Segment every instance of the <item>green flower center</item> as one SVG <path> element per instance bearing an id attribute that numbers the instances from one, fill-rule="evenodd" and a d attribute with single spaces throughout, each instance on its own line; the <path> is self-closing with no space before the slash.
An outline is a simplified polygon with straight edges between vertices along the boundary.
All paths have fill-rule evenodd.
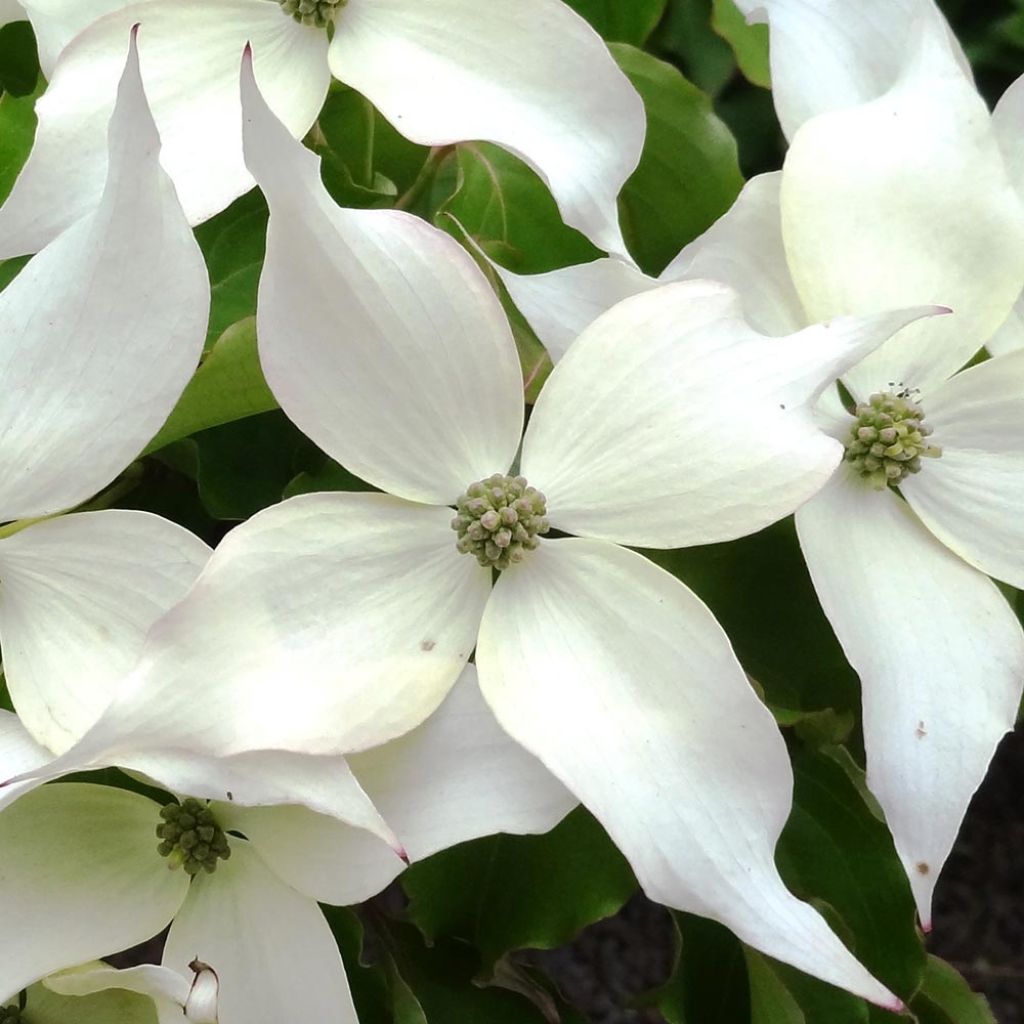
<path id="1" fill-rule="evenodd" d="M 345 6 L 348 0 L 277 0 L 283 11 L 297 21 L 317 28 L 326 29 L 334 20 L 338 11 Z"/>
<path id="2" fill-rule="evenodd" d="M 24 1018 L 22 1017 L 21 1010 L 16 1006 L 8 1006 L 4 1007 L 0 1007 L 0 1024 L 25 1024 Z"/>
<path id="3" fill-rule="evenodd" d="M 485 480 L 471 484 L 457 502 L 457 513 L 450 525 L 458 534 L 456 546 L 460 552 L 473 555 L 481 566 L 503 570 L 522 560 L 527 551 L 535 550 L 539 544 L 538 535 L 546 533 L 551 528 L 546 517 L 546 498 L 537 489 L 528 485 L 524 477 L 495 474 Z"/>
<path id="4" fill-rule="evenodd" d="M 161 842 L 157 848 L 160 855 L 168 859 L 171 869 L 181 867 L 192 877 L 202 871 L 213 874 L 219 860 L 228 860 L 231 851 L 226 833 L 222 830 L 208 806 L 193 798 L 187 798 L 181 803 L 171 803 L 161 808 L 160 817 L 164 820 L 156 828 L 156 833 Z"/>
<path id="5" fill-rule="evenodd" d="M 874 488 L 881 490 L 888 486 L 897 486 L 907 475 L 921 471 L 921 458 L 937 458 L 941 456 L 941 448 L 928 442 L 933 429 L 924 423 L 925 414 L 922 406 L 912 399 L 908 390 L 873 394 L 867 403 L 858 404 L 854 412 L 855 419 L 846 442 L 845 458 L 862 477 L 869 481 Z"/>

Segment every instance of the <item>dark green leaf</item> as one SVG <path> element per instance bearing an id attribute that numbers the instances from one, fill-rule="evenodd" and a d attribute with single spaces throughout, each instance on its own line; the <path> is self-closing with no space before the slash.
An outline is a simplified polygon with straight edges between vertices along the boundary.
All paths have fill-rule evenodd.
<path id="1" fill-rule="evenodd" d="M 485 973 L 508 951 L 524 948 L 552 948 L 571 940 L 582 927 L 616 912 L 637 889 L 629 866 L 591 815 L 580 807 L 549 833 L 538 836 L 494 836 L 456 846 L 410 868 L 403 876 L 403 884 L 410 897 L 409 916 L 430 939 L 444 934 L 466 940 L 479 950 Z"/>
<path id="2" fill-rule="evenodd" d="M 996 1024 L 996 1019 L 984 998 L 972 992 L 967 982 L 951 965 L 934 956 L 928 956 L 921 988 L 910 1004 L 920 1024 Z"/>
<path id="3" fill-rule="evenodd" d="M 255 189 L 237 200 L 221 213 L 196 229 L 196 236 L 206 261 L 211 283 L 212 301 L 207 340 L 208 347 L 230 326 L 241 320 L 255 315 L 257 288 L 265 250 L 265 241 L 268 212 L 262 193 Z"/>
<path id="4" fill-rule="evenodd" d="M 717 97 L 724 87 L 734 76 L 736 69 L 735 58 L 729 46 L 711 27 L 712 0 L 673 0 L 667 10 L 666 15 L 652 39 L 652 48 L 657 52 L 672 59 L 692 82 L 713 97 Z"/>
<path id="5" fill-rule="evenodd" d="M 23 20 L 10 23 L 0 28 L 0 89 L 14 96 L 26 96 L 34 92 L 37 86 L 40 71 L 35 36 L 28 21 Z"/>
<path id="6" fill-rule="evenodd" d="M 710 99 L 670 65 L 626 44 L 613 44 L 613 54 L 642 97 L 647 115 L 647 136 L 640 164 L 621 192 L 619 207 L 623 231 L 631 253 L 645 272 L 658 274 L 678 252 L 728 210 L 743 185 L 734 138 L 712 110 Z"/>
<path id="7" fill-rule="evenodd" d="M 491 257 L 511 269 L 521 273 L 536 273 L 596 258 L 600 253 L 583 235 L 563 223 L 553 198 L 539 177 L 523 162 L 495 145 L 484 143 L 465 143 L 458 146 L 446 162 L 456 168 L 455 190 L 440 206 L 434 217 L 435 223 L 461 240 L 463 233 L 459 226 Z"/>
<path id="8" fill-rule="evenodd" d="M 606 41 L 623 42 L 642 45 L 657 25 L 665 11 L 667 0 L 567 0 L 567 4 L 588 20 Z"/>
<path id="9" fill-rule="evenodd" d="M 205 429 L 275 409 L 277 402 L 266 383 L 259 362 L 255 331 L 255 319 L 251 317 L 230 326 L 215 343 L 191 380 L 165 424 L 147 447 L 146 452 L 152 452 L 174 441 Z"/>
<path id="10" fill-rule="evenodd" d="M 917 990 L 925 964 L 925 952 L 915 924 L 915 907 L 906 878 L 886 826 L 871 812 L 849 774 L 853 769 L 849 763 L 843 765 L 823 751 L 795 750 L 794 755 L 794 809 L 777 848 L 777 860 L 785 881 L 797 895 L 825 900 L 837 913 L 852 941 L 853 952 L 877 978 L 906 1000 Z"/>
<path id="11" fill-rule="evenodd" d="M 761 954 L 749 948 L 744 948 L 750 992 L 751 1013 L 750 1024 L 809 1024 L 797 1001 L 776 972 L 775 965 Z"/>
<path id="12" fill-rule="evenodd" d="M 770 88 L 769 47 L 769 30 L 766 24 L 748 25 L 744 16 L 737 7 L 734 0 L 713 0 L 712 28 L 731 45 L 741 72 L 751 83 L 766 88 Z"/>
<path id="13" fill-rule="evenodd" d="M 751 1011 L 749 988 L 743 946 L 736 937 L 723 926 L 708 919 L 678 912 L 675 916 L 680 939 L 680 948 L 677 969 L 671 980 L 660 992 L 657 1005 L 669 1024 L 749 1024 Z"/>

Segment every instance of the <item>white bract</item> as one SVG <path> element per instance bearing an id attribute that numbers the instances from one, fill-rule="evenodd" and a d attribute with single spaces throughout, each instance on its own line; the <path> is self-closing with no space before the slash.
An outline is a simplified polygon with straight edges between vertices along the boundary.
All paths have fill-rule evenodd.
<path id="1" fill-rule="evenodd" d="M 252 45 L 257 79 L 273 110 L 297 139 L 309 130 L 323 105 L 332 75 L 364 94 L 399 131 L 417 143 L 443 145 L 470 139 L 493 140 L 527 161 L 547 182 L 566 220 L 606 250 L 625 254 L 616 208 L 617 193 L 638 162 L 644 136 L 644 106 L 596 33 L 560 0 L 430 0 L 352 0 L 332 6 L 333 38 L 322 28 L 296 21 L 275 0 L 157 0 L 127 4 L 122 0 L 30 0 L 24 5 L 35 29 L 49 86 L 36 105 L 39 122 L 34 148 L 0 217 L 0 257 L 35 251 L 91 204 L 102 183 L 106 156 L 97 142 L 109 117 L 129 26 L 139 23 L 142 72 L 163 143 L 162 159 L 192 224 L 208 218 L 253 186 L 243 160 L 237 78 L 238 58 L 247 42 Z"/>
<path id="2" fill-rule="evenodd" d="M 906 394 L 923 409 L 930 442 L 942 452 L 902 479 L 901 462 L 887 459 L 903 499 L 884 486 L 878 491 L 846 460 L 824 491 L 796 513 L 800 541 L 823 606 L 862 684 L 869 785 L 882 804 L 927 929 L 934 883 L 999 739 L 1014 725 L 1024 677 L 1024 638 L 1019 622 L 988 576 L 1024 587 L 1024 355 L 1020 316 L 1012 311 L 1024 280 L 1024 78 L 1013 86 L 990 117 L 937 10 L 925 0 L 847 5 L 762 0 L 754 6 L 770 14 L 777 107 L 793 138 L 783 171 L 751 180 L 730 212 L 667 267 L 662 280 L 711 276 L 738 289 L 748 318 L 770 334 L 784 334 L 818 318 L 931 301 L 951 306 L 954 315 L 910 326 L 842 377 L 855 402 L 867 404 L 873 394 Z M 569 334 L 594 318 L 614 288 L 617 295 L 649 291 L 659 284 L 617 261 L 604 260 L 531 278 L 501 271 L 511 293 L 557 358 Z M 820 414 L 835 438 L 849 444 L 854 420 L 831 392 Z M 960 369 L 985 344 L 1001 356 L 967 370 Z"/>
<path id="3" fill-rule="evenodd" d="M 123 76 L 109 134 L 110 162 L 103 191 L 87 212 L 33 258 L 0 296 L 0 521 L 21 520 L 0 528 L 0 631 L 7 684 L 23 721 L 34 739 L 57 753 L 69 747 L 99 715 L 118 680 L 132 667 L 151 623 L 186 592 L 210 552 L 206 545 L 177 525 L 145 512 L 101 511 L 44 519 L 94 496 L 136 457 L 167 417 L 195 367 L 205 338 L 210 292 L 203 261 L 171 186 L 158 163 L 159 141 L 143 95 L 134 49 L 125 68 L 129 32 L 120 41 Z"/>
<path id="4" fill-rule="evenodd" d="M 196 855 L 197 846 L 180 839 L 167 860 L 157 852 L 161 805 L 134 792 L 84 783 L 57 783 L 32 790 L 0 813 L 0 848 L 5 852 L 0 882 L 0 917 L 6 922 L 31 922 L 31 929 L 0 930 L 0 1001 L 51 972 L 146 941 L 172 921 L 160 969 L 150 965 L 131 972 L 76 973 L 47 981 L 50 987 L 69 994 L 118 986 L 156 996 L 161 1022 L 181 1019 L 184 1006 L 195 1024 L 250 1024 L 254 1021 L 300 1019 L 311 1024 L 354 1024 L 356 1017 L 338 948 L 316 902 L 348 905 L 374 896 L 406 867 L 373 805 L 397 832 L 407 858 L 415 861 L 456 843 L 495 832 L 543 832 L 553 827 L 576 802 L 542 765 L 504 734 L 483 701 L 471 666 L 431 720 L 396 741 L 350 758 L 351 774 L 344 759 L 291 756 L 294 763 L 323 761 L 322 789 L 350 790 L 346 803 L 336 796 L 330 815 L 314 811 L 298 773 L 267 755 L 266 774 L 280 778 L 283 794 L 264 793 L 260 806 L 242 806 L 233 792 L 207 806 L 216 824 L 167 819 L 181 829 L 220 828 L 231 853 L 227 859 L 199 851 L 216 868 L 190 875 L 168 865 Z M 12 715 L 0 719 L 0 774 L 5 778 L 26 766 L 11 752 L 19 729 Z M 175 759 L 152 756 L 134 763 L 161 779 L 176 772 Z M 214 969 L 218 985 L 189 970 L 195 960 Z M 200 834 L 199 841 L 221 847 L 223 840 Z"/>
<path id="5" fill-rule="evenodd" d="M 786 891 L 773 862 L 774 847 L 790 809 L 792 778 L 783 740 L 750 686 L 716 620 L 691 590 L 622 543 L 665 547 L 725 540 L 754 531 L 789 513 L 829 480 L 843 447 L 815 426 L 811 409 L 823 385 L 896 330 L 934 308 L 835 321 L 772 340 L 748 327 L 729 288 L 690 282 L 622 303 L 587 330 L 545 385 L 520 448 L 524 412 L 518 356 L 500 305 L 473 261 L 451 238 L 402 212 L 339 210 L 320 184 L 317 158 L 293 141 L 262 100 L 248 65 L 243 74 L 246 156 L 272 210 L 257 318 L 263 367 L 284 409 L 323 449 L 385 493 L 325 493 L 300 496 L 260 513 L 228 535 L 189 597 L 154 628 L 135 683 L 64 764 L 101 763 L 145 746 L 231 756 L 266 746 L 328 755 L 371 748 L 429 719 L 476 648 L 482 691 L 501 724 L 598 816 L 654 899 L 720 919 L 751 945 L 883 1004 L 899 1003 L 851 957 L 815 911 Z M 544 492 L 550 526 L 580 536 L 551 541 L 519 531 L 508 510 L 490 515 L 473 503 L 500 485 L 469 486 L 511 469 Z M 450 506 L 469 488 L 465 514 L 495 536 L 485 562 L 522 543 L 525 555 L 492 585 L 491 569 L 457 548 Z M 540 497 L 518 511 L 542 534 Z M 206 710 L 200 722 L 189 711 L 198 699 Z"/>

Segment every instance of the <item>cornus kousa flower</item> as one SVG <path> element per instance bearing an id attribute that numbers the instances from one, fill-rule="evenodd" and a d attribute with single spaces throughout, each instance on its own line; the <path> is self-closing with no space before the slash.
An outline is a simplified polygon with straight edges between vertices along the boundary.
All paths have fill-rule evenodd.
<path id="1" fill-rule="evenodd" d="M 261 806 L 241 806 L 231 790 L 219 801 L 167 797 L 162 804 L 138 793 L 87 783 L 57 783 L 32 790 L 0 814 L 0 848 L 5 852 L 0 881 L 0 913 L 5 921 L 32 921 L 31 933 L 9 927 L 0 934 L 0 1003 L 41 976 L 147 940 L 172 920 L 160 967 L 149 965 L 125 973 L 100 968 L 46 978 L 50 989 L 72 995 L 119 987 L 153 996 L 162 1023 L 186 1019 L 198 1024 L 240 1024 L 297 1017 L 315 1024 L 357 1021 L 337 945 L 316 903 L 359 903 L 378 892 L 405 867 L 370 799 L 399 834 L 407 858 L 423 858 L 443 847 L 497 831 L 522 832 L 547 831 L 576 803 L 536 760 L 504 734 L 485 705 L 470 667 L 434 716 L 421 727 L 378 749 L 352 756 L 350 770 L 342 757 L 265 756 L 266 775 L 276 778 L 282 793 L 264 792 Z M 324 813 L 315 810 L 303 762 L 326 762 L 321 790 L 349 791 Z M 0 735 L 0 775 L 25 768 L 16 758 L 12 722 Z M 153 757 L 131 762 L 162 778 L 178 772 L 172 759 Z"/>
<path id="2" fill-rule="evenodd" d="M 1020 352 L 960 370 L 986 342 L 994 351 L 1014 350 L 1019 324 L 1011 310 L 1024 280 L 1024 219 L 1019 188 L 1024 171 L 1018 82 L 990 118 L 939 12 L 930 3 L 864 4 L 837 15 L 835 5 L 762 2 L 755 7 L 770 16 L 776 104 L 792 141 L 783 172 L 751 180 L 732 210 L 669 265 L 665 280 L 707 275 L 736 285 L 750 320 L 772 334 L 785 334 L 814 319 L 930 300 L 952 306 L 954 315 L 910 326 L 842 377 L 851 401 L 845 410 L 834 391 L 820 410 L 821 421 L 847 451 L 828 486 L 795 515 L 800 541 L 823 606 L 862 684 L 868 783 L 882 804 L 927 929 L 933 887 L 970 800 L 1002 735 L 1014 725 L 1024 677 L 1022 628 L 989 576 L 1024 587 L 1024 528 L 1019 513 L 1024 493 L 1024 359 Z M 510 289 L 557 355 L 568 332 L 598 314 L 609 292 L 628 294 L 658 287 L 631 268 L 608 259 L 530 279 L 502 272 Z"/>
<path id="3" fill-rule="evenodd" d="M 98 717 L 115 684 L 135 661 L 150 623 L 186 592 L 210 552 L 206 545 L 178 526 L 146 512 L 105 510 L 52 518 L 96 494 L 134 458 L 164 421 L 196 365 L 205 336 L 210 291 L 202 258 L 158 159 L 158 139 L 145 102 L 133 52 L 125 69 L 109 134 L 110 161 L 105 188 L 94 207 L 33 258 L 0 296 L 0 518 L 8 523 L 0 528 L 0 632 L 7 685 L 24 724 L 37 742 L 62 752 Z M 129 40 L 127 32 L 122 39 L 122 65 Z"/>
<path id="4" fill-rule="evenodd" d="M 546 384 L 523 439 L 522 380 L 511 331 L 485 278 L 454 240 L 402 212 L 339 210 L 320 185 L 317 158 L 292 140 L 266 107 L 247 68 L 243 73 L 246 156 L 272 210 L 257 322 L 263 366 L 284 409 L 323 449 L 385 493 L 324 493 L 297 497 L 254 516 L 227 537 L 189 597 L 153 628 L 136 679 L 64 764 L 100 762 L 140 746 L 234 756 L 262 748 L 337 753 L 369 749 L 429 719 L 474 650 L 483 695 L 503 726 L 599 817 L 654 899 L 720 919 L 751 945 L 885 1005 L 899 1002 L 862 969 L 815 911 L 785 890 L 772 851 L 790 808 L 792 777 L 783 741 L 706 606 L 680 582 L 622 544 L 670 547 L 737 537 L 777 519 L 810 496 L 832 473 L 843 446 L 816 428 L 808 407 L 828 380 L 922 310 L 841 320 L 772 341 L 748 327 L 729 288 L 690 282 L 621 304 L 584 334 Z M 202 722 L 190 712 L 199 698 L 205 706 Z"/>
<path id="5" fill-rule="evenodd" d="M 163 143 L 162 159 L 193 224 L 216 213 L 253 184 L 242 158 L 237 78 L 238 53 L 251 41 L 257 79 L 271 106 L 296 138 L 308 132 L 322 107 L 332 75 L 364 94 L 398 130 L 415 142 L 437 145 L 468 139 L 491 140 L 530 162 L 549 185 L 565 218 L 606 250 L 625 253 L 617 218 L 616 195 L 640 158 L 645 122 L 642 102 L 594 30 L 560 0 L 430 0 L 167 0 L 125 4 L 122 0 L 31 0 L 24 5 L 35 29 L 49 86 L 37 105 L 39 123 L 33 150 L 0 217 L 0 256 L 35 251 L 91 203 L 102 185 L 105 155 L 96 141 L 108 120 L 128 27 L 140 22 L 142 71 Z"/>

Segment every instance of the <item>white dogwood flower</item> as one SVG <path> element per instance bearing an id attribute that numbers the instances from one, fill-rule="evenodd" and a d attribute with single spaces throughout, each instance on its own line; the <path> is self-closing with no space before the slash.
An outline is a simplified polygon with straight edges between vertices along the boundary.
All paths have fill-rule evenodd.
<path id="1" fill-rule="evenodd" d="M 225 793 L 222 800 L 181 798 L 161 804 L 136 792 L 79 782 L 37 786 L 0 813 L 0 916 L 6 922 L 31 922 L 31 929 L 0 929 L 0 1006 L 20 989 L 48 974 L 146 941 L 171 922 L 161 965 L 127 973 L 73 974 L 48 980 L 49 987 L 68 993 L 122 987 L 160 997 L 161 1021 L 182 1020 L 183 1006 L 196 1024 L 241 1024 L 298 1017 L 313 1024 L 353 1024 L 357 1021 L 337 944 L 316 902 L 348 905 L 374 896 L 405 868 L 383 816 L 398 834 L 406 859 L 417 860 L 456 843 L 496 832 L 544 832 L 577 803 L 542 765 L 503 733 L 482 699 L 471 666 L 433 717 L 418 729 L 378 749 L 344 759 L 267 753 L 249 759 L 279 786 L 276 791 Z M 24 772 L 30 740 L 12 715 L 0 714 L 0 776 Z M 131 764 L 160 780 L 185 778 L 174 758 L 149 753 Z M 202 773 L 209 786 L 224 783 L 230 769 Z M 217 985 L 192 967 L 195 960 L 214 969 Z M 310 800 L 312 774 L 329 803 Z M 243 807 L 238 796 L 260 801 Z"/>
<path id="2" fill-rule="evenodd" d="M 204 343 L 210 293 L 203 260 L 171 187 L 158 162 L 159 140 L 148 112 L 133 51 L 123 75 L 109 135 L 110 161 L 103 193 L 89 210 L 30 261 L 0 295 L 0 517 L 0 606 L 0 633 L 7 686 L 26 727 L 37 741 L 60 753 L 99 716 L 115 684 L 134 663 L 149 625 L 188 590 L 210 550 L 182 527 L 145 512 L 110 510 L 48 518 L 95 495 L 134 459 L 167 417 L 195 367 Z M 130 43 L 127 31 L 121 41 L 121 66 Z"/>
<path id="3" fill-rule="evenodd" d="M 402 212 L 339 210 L 320 184 L 317 158 L 293 141 L 262 100 L 250 72 L 242 76 L 247 160 L 272 209 L 257 321 L 263 366 L 284 410 L 326 451 L 384 492 L 302 495 L 259 513 L 227 536 L 191 595 L 154 628 L 135 685 L 73 753 L 81 765 L 146 746 L 232 756 L 263 746 L 325 754 L 372 748 L 428 719 L 476 647 L 482 691 L 501 724 L 598 816 L 655 900 L 717 918 L 758 949 L 891 1007 L 899 1002 L 863 970 L 814 910 L 788 893 L 773 862 L 773 849 L 790 809 L 792 776 L 783 741 L 711 613 L 686 586 L 623 544 L 669 547 L 723 540 L 749 533 L 787 514 L 829 480 L 843 447 L 816 427 L 810 410 L 823 385 L 896 330 L 931 309 L 839 320 L 772 341 L 748 327 L 729 288 L 690 282 L 621 304 L 586 331 L 546 384 L 523 440 L 522 378 L 510 329 L 483 275 L 453 239 Z M 207 710 L 200 725 L 188 711 L 198 698 Z M 545 540 L 549 527 L 577 536 Z"/>
<path id="4" fill-rule="evenodd" d="M 749 319 L 770 334 L 785 334 L 819 318 L 927 301 L 952 306 L 954 315 L 908 327 L 842 378 L 863 423 L 832 398 L 822 413 L 830 431 L 851 450 L 830 484 L 795 516 L 802 546 L 823 606 L 862 684 L 868 782 L 882 805 L 913 889 L 924 928 L 930 927 L 932 891 L 970 800 L 1002 735 L 1014 725 L 1024 675 L 1024 638 L 1018 621 L 988 576 L 1024 587 L 1024 358 L 1018 298 L 1024 278 L 1024 78 L 1011 87 L 991 117 L 969 78 L 960 52 L 931 0 L 883 0 L 856 5 L 754 0 L 740 5 L 770 16 L 777 108 L 793 140 L 783 171 L 751 180 L 730 212 L 672 261 L 662 280 L 710 277 L 736 286 Z M 570 332 L 584 326 L 615 295 L 647 291 L 659 285 L 618 261 L 604 260 L 531 278 L 501 272 L 510 292 L 557 358 Z M 905 445 L 905 424 L 875 423 L 878 413 L 920 421 L 927 433 Z M 966 370 L 960 370 L 983 345 L 1007 354 Z M 868 410 L 873 396 L 900 409 Z"/>
<path id="5" fill-rule="evenodd" d="M 237 73 L 239 54 L 251 42 L 257 78 L 270 105 L 296 138 L 305 135 L 323 106 L 332 75 L 365 95 L 398 130 L 415 142 L 436 146 L 476 138 L 501 144 L 531 164 L 550 187 L 567 222 L 583 231 L 605 250 L 624 253 L 615 198 L 639 160 L 645 129 L 644 105 L 594 30 L 560 0 L 518 0 L 513 4 L 479 0 L 321 0 L 307 18 L 294 17 L 295 0 L 155 0 L 127 4 L 121 0 L 26 0 L 25 7 L 37 34 L 49 86 L 36 105 L 39 124 L 32 153 L 0 215 L 0 257 L 35 251 L 91 203 L 103 181 L 105 155 L 97 142 L 108 120 L 128 28 L 139 22 L 142 71 L 163 143 L 162 159 L 192 224 L 212 216 L 254 184 L 242 158 Z"/>

